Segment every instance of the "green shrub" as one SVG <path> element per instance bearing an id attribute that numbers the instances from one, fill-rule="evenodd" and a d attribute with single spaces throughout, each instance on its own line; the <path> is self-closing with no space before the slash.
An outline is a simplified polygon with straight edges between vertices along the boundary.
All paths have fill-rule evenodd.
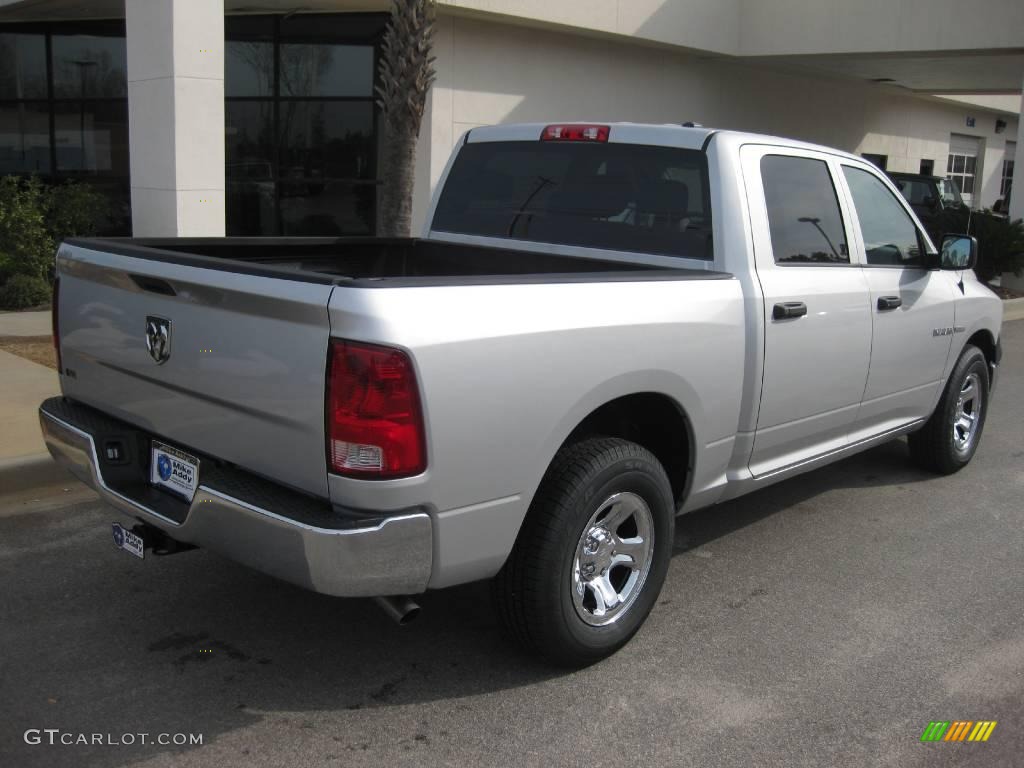
<path id="1" fill-rule="evenodd" d="M 48 278 L 54 255 L 55 246 L 47 226 L 45 210 L 45 188 L 36 178 L 22 179 L 14 176 L 0 177 L 0 282 L 7 281 L 13 275 L 23 275 L 44 279 Z"/>
<path id="2" fill-rule="evenodd" d="M 87 184 L 68 181 L 62 184 L 47 187 L 44 199 L 44 215 L 47 231 L 56 244 L 69 237 L 95 236 L 98 226 L 111 214 L 108 199 Z"/>
<path id="3" fill-rule="evenodd" d="M 19 310 L 38 306 L 48 302 L 52 296 L 48 281 L 40 277 L 24 274 L 16 274 L 8 278 L 0 289 L 0 309 Z"/>
<path id="4" fill-rule="evenodd" d="M 937 218 L 930 234 L 938 248 L 943 233 L 964 233 L 974 235 L 978 242 L 978 261 L 975 271 L 979 279 L 986 282 L 1007 272 L 1020 276 L 1024 271 L 1024 219 L 1013 220 L 993 214 L 990 210 L 971 211 L 965 207 L 957 209 L 947 209 Z"/>
<path id="5" fill-rule="evenodd" d="M 105 198 L 88 185 L 74 182 L 48 186 L 35 177 L 26 178 L 8 176 L 0 178 L 0 284 L 17 274 L 36 277 L 47 281 L 51 280 L 54 255 L 58 243 L 67 237 L 92 235 L 108 213 L 108 204 Z"/>

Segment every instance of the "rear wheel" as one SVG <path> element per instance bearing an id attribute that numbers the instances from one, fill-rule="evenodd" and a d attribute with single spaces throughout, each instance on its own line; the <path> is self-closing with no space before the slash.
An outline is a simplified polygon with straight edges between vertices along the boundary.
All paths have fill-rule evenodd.
<path id="1" fill-rule="evenodd" d="M 922 429 L 908 436 L 911 456 L 920 467 L 944 474 L 950 474 L 966 466 L 974 455 L 980 441 L 987 413 L 989 390 L 988 365 L 983 353 L 975 346 L 967 346 L 952 371 L 941 399 L 932 415 Z"/>
<path id="2" fill-rule="evenodd" d="M 649 450 L 618 438 L 592 438 L 563 448 L 552 463 L 532 504 L 509 560 L 494 581 L 493 592 L 498 613 L 507 630 L 527 649 L 561 665 L 582 666 L 608 656 L 624 645 L 640 627 L 656 601 L 668 568 L 674 529 L 674 504 L 670 484 L 662 466 Z"/>

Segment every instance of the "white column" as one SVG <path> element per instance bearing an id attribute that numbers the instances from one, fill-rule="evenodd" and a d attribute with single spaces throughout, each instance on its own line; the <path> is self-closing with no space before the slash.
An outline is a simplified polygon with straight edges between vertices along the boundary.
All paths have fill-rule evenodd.
<path id="1" fill-rule="evenodd" d="M 1011 193 L 1011 199 L 1009 213 L 1011 220 L 1024 218 L 1024 108 L 1018 118 L 1018 125 L 1015 163 Z M 1024 85 L 1021 90 L 1024 92 Z"/>
<path id="2" fill-rule="evenodd" d="M 224 0 L 125 0 L 126 9 L 132 215 L 134 236 L 224 236 L 225 145 L 224 94 Z"/>

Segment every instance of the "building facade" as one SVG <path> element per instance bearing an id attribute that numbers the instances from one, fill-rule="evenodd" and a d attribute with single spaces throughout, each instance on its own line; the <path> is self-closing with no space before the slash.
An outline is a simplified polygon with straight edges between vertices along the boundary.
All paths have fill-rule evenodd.
<path id="1" fill-rule="evenodd" d="M 430 96 L 418 147 L 414 219 L 422 224 L 432 191 L 460 134 L 476 126 L 511 121 L 580 120 L 697 123 L 802 138 L 862 154 L 891 171 L 928 172 L 952 177 L 974 207 L 991 207 L 1013 189 L 1024 67 L 1024 3 L 982 0 L 966 19 L 961 2 L 887 1 L 881 16 L 863 5 L 827 0 L 595 0 L 585 3 L 526 0 L 458 0 L 440 3 L 436 34 L 437 80 Z M 109 233 L 140 235 L 367 235 L 375 230 L 379 136 L 374 84 L 379 45 L 387 18 L 385 2 L 309 1 L 301 12 L 273 0 L 258 7 L 216 0 L 0 0 L 0 173 L 34 173 L 51 180 L 82 179 L 96 185 L 112 201 Z M 1015 216 L 1024 212 L 1010 192 Z"/>

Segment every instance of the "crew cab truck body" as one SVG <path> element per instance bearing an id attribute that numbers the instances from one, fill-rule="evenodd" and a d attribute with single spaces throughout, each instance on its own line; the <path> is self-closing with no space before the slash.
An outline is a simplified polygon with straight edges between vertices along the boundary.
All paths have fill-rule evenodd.
<path id="1" fill-rule="evenodd" d="M 459 143 L 433 202 L 424 238 L 69 240 L 58 249 L 55 324 L 63 396 L 41 405 L 41 426 L 52 454 L 132 519 L 156 551 L 196 544 L 315 591 L 342 596 L 403 596 L 493 576 L 499 614 L 522 643 L 556 661 L 577 664 L 603 657 L 627 642 L 651 609 L 667 570 L 675 515 L 715 504 L 909 432 L 914 458 L 943 473 L 962 468 L 978 445 L 999 354 L 1000 302 L 969 270 L 973 242 L 951 237 L 938 252 L 890 181 L 857 156 L 778 138 L 679 126 L 562 124 L 498 126 L 471 130 Z"/>

